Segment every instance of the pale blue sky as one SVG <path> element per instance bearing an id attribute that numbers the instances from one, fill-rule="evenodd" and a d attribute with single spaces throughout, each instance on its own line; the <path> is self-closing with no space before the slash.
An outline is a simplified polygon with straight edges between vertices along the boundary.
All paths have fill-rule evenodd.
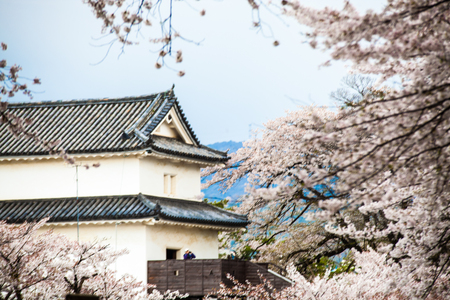
<path id="1" fill-rule="evenodd" d="M 8 51 L 0 53 L 0 59 L 7 59 L 8 64 L 18 63 L 23 67 L 22 76 L 42 78 L 42 85 L 34 88 L 36 92 L 33 101 L 135 96 L 165 91 L 175 84 L 175 92 L 194 130 L 203 144 L 230 140 L 241 141 L 249 137 L 249 124 L 262 124 L 268 120 L 284 115 L 284 110 L 293 110 L 298 106 L 288 98 L 298 99 L 300 104 L 334 105 L 328 95 L 339 86 L 340 80 L 346 73 L 344 63 L 335 63 L 330 67 L 318 69 L 319 65 L 328 59 L 326 54 L 312 49 L 304 43 L 301 34 L 302 28 L 293 20 L 284 17 L 284 23 L 267 14 L 263 17 L 270 25 L 280 43 L 279 48 L 272 45 L 273 39 L 263 37 L 252 29 L 251 8 L 245 0 L 203 0 L 190 2 L 197 10 L 205 9 L 207 14 L 203 17 L 183 2 L 174 2 L 174 25 L 186 37 L 197 41 L 204 40 L 200 46 L 184 43 L 174 44 L 175 48 L 183 50 L 184 62 L 178 66 L 187 72 L 182 79 L 169 69 L 154 69 L 156 55 L 149 51 L 151 45 L 144 40 L 139 45 L 126 48 L 125 53 L 118 58 L 120 46 L 114 46 L 104 61 L 97 65 L 92 65 L 104 58 L 107 48 L 94 46 L 103 43 L 94 39 L 100 37 L 101 22 L 94 18 L 89 8 L 79 0 L 0 0 L 0 40 L 8 44 Z M 373 5 L 379 9 L 384 1 L 357 0 L 355 5 L 363 11 Z M 333 5 L 341 8 L 343 1 L 325 0 L 308 1 L 316 6 Z M 17 96 L 13 101 L 28 101 L 27 97 Z"/>

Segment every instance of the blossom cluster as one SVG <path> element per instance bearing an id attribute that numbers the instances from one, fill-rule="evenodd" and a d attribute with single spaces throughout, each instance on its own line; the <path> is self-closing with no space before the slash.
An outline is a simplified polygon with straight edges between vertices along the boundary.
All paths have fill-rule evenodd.
<path id="1" fill-rule="evenodd" d="M 1 299 L 9 300 L 48 299 L 64 299 L 66 294 L 95 294 L 103 300 L 109 299 L 138 300 L 171 300 L 185 298 L 189 295 L 168 291 L 162 295 L 152 285 L 148 285 L 138 281 L 130 275 L 119 276 L 110 267 L 118 257 L 127 253 L 127 251 L 113 251 L 109 249 L 109 245 L 99 242 L 80 242 L 72 241 L 63 235 L 53 233 L 51 230 L 41 233 L 37 233 L 48 220 L 43 220 L 37 223 L 24 223 L 19 226 L 0 222 L 0 291 Z M 147 292 L 152 289 L 151 293 Z"/>
<path id="2" fill-rule="evenodd" d="M 3 96 L 14 97 L 15 93 L 21 92 L 26 95 L 32 98 L 32 95 L 26 83 L 19 83 L 19 72 L 23 69 L 18 65 L 8 65 L 6 59 L 0 60 L 0 102 Z M 1 42 L 2 51 L 6 51 L 8 47 L 5 43 Z M 31 82 L 34 84 L 40 84 L 40 78 L 36 78 Z"/>

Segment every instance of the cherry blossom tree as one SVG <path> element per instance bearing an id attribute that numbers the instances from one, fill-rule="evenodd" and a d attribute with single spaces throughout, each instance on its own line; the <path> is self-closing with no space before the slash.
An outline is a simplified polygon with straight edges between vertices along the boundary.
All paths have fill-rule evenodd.
<path id="1" fill-rule="evenodd" d="M 6 225 L 3 221 L 0 225 L 0 299 L 15 299 L 19 300 L 24 299 L 31 299 L 31 295 L 37 299 L 42 299 L 40 287 L 45 285 L 46 282 L 53 282 L 57 281 L 59 268 L 64 255 L 64 246 L 53 238 L 52 233 L 48 232 L 38 236 L 35 236 L 37 230 L 46 222 L 42 221 L 34 224 L 24 224 L 16 226 Z"/>
<path id="2" fill-rule="evenodd" d="M 336 120 L 337 115 L 325 108 L 306 107 L 302 110 L 287 113 L 287 116 L 268 122 L 265 129 L 261 130 L 255 139 L 245 142 L 242 148 L 232 155 L 225 167 L 217 166 L 202 170 L 204 176 L 215 174 L 207 185 L 221 183 L 225 189 L 230 187 L 241 178 L 247 177 L 251 186 L 247 189 L 249 193 L 235 210 L 248 215 L 251 223 L 246 230 L 222 234 L 225 247 L 233 243 L 239 258 L 269 261 L 275 264 L 285 266 L 290 263 L 294 263 L 303 276 L 314 277 L 324 265 L 333 265 L 333 256 L 345 257 L 350 249 L 355 248 L 360 251 L 375 246 L 380 242 L 374 239 L 367 240 L 333 233 L 325 229 L 326 222 L 322 220 L 306 220 L 307 214 L 320 210 L 319 202 L 338 197 L 334 190 L 337 178 L 330 178 L 316 185 L 308 184 L 310 170 L 315 166 L 325 173 L 334 168 L 326 163 L 327 154 L 336 148 L 336 143 L 324 143 L 318 147 L 310 148 L 301 147 L 298 142 L 307 132 L 302 126 L 311 126 L 318 117 L 329 121 Z M 364 227 L 364 216 L 356 211 L 346 211 L 340 219 L 348 218 L 360 228 Z"/>
<path id="3" fill-rule="evenodd" d="M 251 223 L 246 230 L 221 234 L 225 248 L 232 244 L 240 258 L 254 259 L 284 266 L 292 262 L 305 277 L 310 278 L 323 273 L 327 267 L 336 266 L 336 262 L 347 256 L 350 249 L 354 248 L 360 252 L 370 248 L 376 249 L 397 241 L 393 237 L 392 242 L 384 237 L 368 237 L 352 236 L 325 229 L 328 221 L 314 218 L 309 221 L 306 217 L 321 210 L 320 201 L 333 200 L 342 196 L 334 191 L 338 181 L 337 177 L 326 178 L 323 182 L 315 184 L 309 182 L 310 171 L 316 166 L 322 172 L 331 172 L 335 168 L 326 162 L 330 153 L 336 150 L 336 143 L 325 143 L 313 148 L 302 147 L 300 142 L 309 132 L 303 128 L 315 124 L 317 118 L 336 122 L 338 115 L 325 108 L 305 107 L 303 110 L 288 113 L 286 117 L 276 119 L 266 124 L 266 128 L 260 131 L 256 139 L 245 142 L 243 148 L 239 149 L 224 166 L 217 166 L 202 170 L 204 176 L 215 174 L 207 185 L 219 183 L 226 189 L 242 178 L 247 177 L 250 185 L 247 189 L 248 193 L 234 211 L 248 215 Z M 389 221 L 383 214 L 365 215 L 358 210 L 343 210 L 339 216 L 338 223 L 342 225 L 349 223 L 361 230 L 366 226 L 371 226 L 381 230 L 386 228 Z"/>
<path id="4" fill-rule="evenodd" d="M 334 176 L 340 179 L 334 191 L 341 196 L 320 203 L 322 218 L 333 221 L 339 212 L 348 209 L 356 209 L 368 216 L 382 215 L 390 221 L 384 230 L 368 226 L 361 230 L 349 225 L 328 228 L 331 232 L 357 237 L 380 237 L 397 240 L 386 249 L 393 258 L 401 262 L 403 277 L 394 279 L 406 284 L 416 282 L 410 296 L 426 298 L 438 281 L 448 277 L 450 260 L 449 245 L 450 238 L 449 151 L 449 94 L 448 32 L 449 28 L 450 5 L 449 1 L 388 1 L 387 6 L 379 13 L 371 12 L 361 15 L 348 2 L 342 11 L 329 9 L 317 10 L 307 8 L 295 2 L 286 2 L 286 13 L 312 28 L 309 34 L 311 46 L 330 50 L 332 59 L 352 61 L 354 70 L 364 74 L 377 74 L 379 85 L 393 77 L 401 80 L 401 88 L 391 88 L 380 97 L 367 97 L 361 102 L 354 105 L 349 116 L 331 124 L 325 120 L 316 122 L 315 126 L 322 126 L 323 130 L 313 132 L 299 143 L 305 147 L 313 147 L 324 142 L 335 142 L 338 148 L 329 155 L 329 163 L 337 167 L 329 173 L 311 172 L 310 180 L 313 184 Z"/>
<path id="5" fill-rule="evenodd" d="M 329 279 L 327 276 L 321 277 L 317 277 L 313 280 L 309 281 L 294 269 L 294 267 L 289 267 L 289 276 L 293 282 L 292 286 L 285 288 L 281 291 L 274 289 L 270 282 L 266 280 L 261 275 L 261 284 L 255 285 L 234 281 L 234 287 L 230 288 L 222 285 L 220 290 L 207 296 L 207 299 L 215 299 L 228 300 L 240 298 L 252 299 L 283 300 L 330 300 L 353 299 L 362 299 L 373 300 L 377 299 L 390 300 L 402 300 L 411 299 L 407 296 L 408 290 L 402 289 L 401 285 L 386 285 L 385 281 L 397 276 L 400 271 L 400 265 L 386 263 L 386 254 L 382 255 L 372 250 L 362 253 L 356 252 L 355 259 L 356 265 L 355 272 L 349 273 L 342 273 Z M 429 298 L 439 300 L 446 299 L 446 295 L 442 294 L 438 292 L 434 292 Z"/>
<path id="6" fill-rule="evenodd" d="M 365 96 L 369 98 L 371 93 L 377 92 L 377 90 L 373 89 L 373 84 L 375 83 L 375 79 L 373 77 L 360 75 L 361 74 L 352 74 L 344 77 L 341 83 L 341 87 L 331 93 L 330 97 L 334 100 L 341 106 L 345 108 L 363 100 Z"/>
<path id="7" fill-rule="evenodd" d="M 120 276 L 110 269 L 111 264 L 121 255 L 125 255 L 126 251 L 110 251 L 109 246 L 98 242 L 86 242 L 80 243 L 68 240 L 64 235 L 56 234 L 50 230 L 42 233 L 38 233 L 47 220 L 43 220 L 37 223 L 24 223 L 19 225 L 0 223 L 0 299 L 5 300 L 52 299 L 63 299 L 66 294 L 97 294 L 102 300 L 111 299 L 171 300 L 188 297 L 177 292 L 168 292 L 161 294 L 152 286 L 138 281 L 130 275 Z M 149 295 L 148 290 L 154 289 Z"/>
<path id="8" fill-rule="evenodd" d="M 318 209 L 318 201 L 334 197 L 332 186 L 335 179 L 329 180 L 327 184 L 305 187 L 302 183 L 308 176 L 308 170 L 314 165 L 325 167 L 323 158 L 326 153 L 335 147 L 332 143 L 318 148 L 300 148 L 297 141 L 306 133 L 300 124 L 307 123 L 312 124 L 314 113 L 320 114 L 322 118 L 329 120 L 335 119 L 337 115 L 324 108 L 317 108 L 309 107 L 302 110 L 291 112 L 285 117 L 268 122 L 258 138 L 245 142 L 242 148 L 232 155 L 225 167 L 213 167 L 204 169 L 202 176 L 214 175 L 208 184 L 221 183 L 225 189 L 230 187 L 241 178 L 248 177 L 248 182 L 253 186 L 248 190 L 249 194 L 242 202 L 237 211 L 243 213 L 249 213 L 249 218 L 252 222 L 245 231 L 240 231 L 228 236 L 234 240 L 240 240 L 244 242 L 238 250 L 239 256 L 250 257 L 258 252 L 259 259 L 285 264 L 295 259 L 305 258 L 301 250 L 308 252 L 313 249 L 318 253 L 321 246 L 329 248 L 339 236 L 326 232 L 320 224 L 308 223 L 303 222 L 306 212 Z M 320 258 L 310 252 L 309 257 Z M 282 247 L 277 243 L 283 243 Z M 339 254 L 342 250 L 334 254 Z"/>
<path id="9" fill-rule="evenodd" d="M 408 287 L 405 296 L 409 298 L 427 298 L 430 294 L 440 292 L 444 298 L 448 297 L 450 269 L 450 196 L 449 192 L 450 166 L 450 80 L 449 47 L 450 1 L 428 0 L 410 1 L 390 0 L 380 13 L 371 11 L 361 14 L 347 1 L 342 10 L 326 8 L 318 10 L 306 7 L 295 1 L 282 1 L 286 14 L 311 28 L 307 35 L 311 47 L 328 50 L 332 59 L 350 62 L 354 71 L 363 74 L 374 74 L 379 77 L 376 85 L 382 92 L 367 96 L 330 120 L 319 111 L 312 114 L 311 122 L 296 121 L 303 134 L 298 138 L 293 131 L 283 133 L 295 141 L 292 146 L 304 155 L 305 151 L 316 151 L 311 161 L 294 172 L 300 180 L 294 184 L 312 191 L 319 185 L 328 186 L 335 179 L 328 198 L 321 196 L 317 203 L 319 209 L 309 215 L 316 220 L 327 222 L 326 230 L 330 233 L 357 240 L 381 240 L 376 251 L 388 253 L 392 263 L 399 262 L 401 269 L 381 284 Z M 279 202 L 280 194 L 288 194 L 295 190 L 291 175 L 287 174 L 268 185 L 266 189 L 250 191 L 249 202 L 243 209 L 264 201 L 267 213 L 285 202 Z M 291 157 L 282 152 L 275 155 L 269 150 L 270 141 L 262 147 L 268 153 L 260 156 L 261 163 L 254 160 L 261 170 L 275 169 Z M 214 181 L 220 181 L 227 177 L 232 181 L 245 169 L 245 162 L 231 173 L 236 175 L 225 174 L 226 170 L 219 170 Z M 356 226 L 345 214 L 354 210 L 363 215 L 364 226 Z M 272 156 L 272 164 L 265 164 L 264 155 Z M 391 79 L 401 82 L 399 86 L 388 85 Z M 255 218 L 263 219 L 265 210 Z M 260 178 L 258 182 L 264 182 L 267 178 Z M 305 159 L 300 155 L 299 164 Z"/>
<path id="10" fill-rule="evenodd" d="M 105 274 L 107 267 L 116 261 L 118 257 L 128 253 L 126 250 L 118 252 L 113 252 L 109 250 L 109 245 L 103 245 L 98 242 L 86 242 L 68 241 L 66 242 L 68 249 L 72 249 L 67 253 L 66 258 L 69 268 L 63 278 L 69 291 L 75 294 L 79 294 L 86 289 L 84 285 L 85 283 L 101 274 Z"/>

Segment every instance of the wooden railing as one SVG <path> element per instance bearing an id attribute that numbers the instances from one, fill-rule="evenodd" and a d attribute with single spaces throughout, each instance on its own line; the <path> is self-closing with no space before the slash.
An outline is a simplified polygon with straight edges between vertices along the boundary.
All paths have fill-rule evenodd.
<path id="1" fill-rule="evenodd" d="M 284 277 L 274 274 L 269 271 L 268 264 L 256 264 L 248 261 L 238 260 L 204 259 L 194 260 L 176 260 L 148 261 L 148 283 L 156 285 L 156 289 L 162 292 L 169 290 L 177 290 L 183 293 L 187 293 L 192 296 L 201 296 L 213 292 L 219 288 L 221 282 L 230 287 L 234 284 L 227 278 L 227 274 L 234 276 L 238 281 L 243 283 L 247 280 L 253 284 L 260 284 L 260 279 L 259 274 L 261 274 L 272 283 L 275 288 L 280 289 L 290 285 L 290 281 Z"/>
<path id="2" fill-rule="evenodd" d="M 284 268 L 278 265 L 271 263 L 257 263 L 257 264 L 262 266 L 266 268 L 267 269 L 273 270 L 275 272 L 285 277 L 287 276 L 287 270 Z"/>

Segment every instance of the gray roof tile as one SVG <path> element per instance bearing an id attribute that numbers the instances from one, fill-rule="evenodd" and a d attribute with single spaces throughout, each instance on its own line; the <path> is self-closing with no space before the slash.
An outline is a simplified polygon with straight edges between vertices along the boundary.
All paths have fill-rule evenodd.
<path id="1" fill-rule="evenodd" d="M 161 152 L 211 161 L 225 161 L 227 157 L 226 153 L 207 150 L 200 143 L 185 117 L 183 112 L 177 100 L 174 96 L 173 89 L 162 93 L 136 97 L 109 99 L 79 100 L 65 101 L 52 101 L 32 103 L 9 104 L 8 111 L 20 117 L 33 119 L 33 124 L 28 127 L 30 131 L 38 133 L 39 138 L 51 141 L 62 139 L 61 147 L 70 153 L 119 152 L 146 149 L 152 150 L 152 137 L 151 133 L 167 114 L 171 108 L 174 108 L 190 138 L 194 141 L 194 145 L 188 145 L 173 139 L 167 139 L 162 142 L 157 136 L 153 144 L 157 147 L 156 151 Z M 34 144 L 32 140 L 23 138 L 16 139 L 7 131 L 6 124 L 1 124 L 0 129 L 0 156 L 46 155 L 47 153 Z M 138 136 L 135 129 L 144 134 L 144 140 Z M 126 131 L 128 138 L 123 138 Z"/>
<path id="2" fill-rule="evenodd" d="M 37 221 L 46 217 L 50 217 L 49 222 L 75 222 L 79 212 L 79 221 L 136 219 L 156 217 L 162 220 L 232 227 L 243 227 L 248 224 L 246 216 L 233 213 L 202 202 L 179 199 L 158 197 L 139 194 L 140 195 L 108 196 L 90 197 L 70 198 L 15 200 L 0 201 L 0 220 L 5 220 L 9 223 L 21 223 L 27 221 Z"/>
<path id="3" fill-rule="evenodd" d="M 201 159 L 205 157 L 209 157 L 212 159 L 220 160 L 224 160 L 224 153 L 202 145 L 196 146 L 190 145 L 175 139 L 165 137 L 157 136 L 152 136 L 152 141 L 151 148 L 156 151 L 176 155 L 182 155 L 188 157 Z"/>

